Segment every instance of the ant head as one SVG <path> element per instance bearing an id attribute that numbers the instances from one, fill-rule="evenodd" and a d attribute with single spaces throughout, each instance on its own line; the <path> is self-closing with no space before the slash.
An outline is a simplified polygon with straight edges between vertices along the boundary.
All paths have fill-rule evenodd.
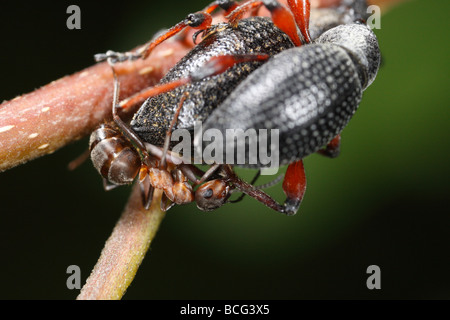
<path id="1" fill-rule="evenodd" d="M 91 159 L 95 168 L 103 177 L 113 184 L 117 185 L 130 184 L 136 177 L 142 165 L 139 153 L 118 129 L 108 124 L 103 124 L 91 134 L 90 141 L 90 147 Z"/>
<path id="2" fill-rule="evenodd" d="M 218 179 L 215 180 L 207 181 L 198 188 L 195 193 L 195 200 L 198 208 L 203 211 L 211 211 L 216 209 L 220 207 L 227 201 L 231 194 L 230 191 L 230 187 L 225 181 Z"/>

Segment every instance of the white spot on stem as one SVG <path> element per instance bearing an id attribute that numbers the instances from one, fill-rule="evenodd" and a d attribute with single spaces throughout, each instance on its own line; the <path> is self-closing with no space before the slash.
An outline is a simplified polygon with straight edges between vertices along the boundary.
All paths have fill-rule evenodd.
<path id="1" fill-rule="evenodd" d="M 174 51 L 174 49 L 169 49 L 162 51 L 158 54 L 162 57 L 167 57 L 173 55 Z"/>
<path id="2" fill-rule="evenodd" d="M 151 73 L 154 69 L 154 67 L 152 66 L 148 66 L 148 67 L 141 69 L 139 72 L 140 75 L 143 75 Z"/>
<path id="3" fill-rule="evenodd" d="M 38 147 L 38 149 L 42 150 L 43 149 L 47 148 L 49 145 L 47 142 L 46 144 L 44 144 Z"/>
<path id="4" fill-rule="evenodd" d="M 9 125 L 7 126 L 1 127 L 0 129 L 0 133 L 8 131 L 15 127 L 14 125 Z"/>
<path id="5" fill-rule="evenodd" d="M 28 138 L 31 139 L 36 138 L 38 135 L 38 133 L 33 133 L 29 135 Z"/>

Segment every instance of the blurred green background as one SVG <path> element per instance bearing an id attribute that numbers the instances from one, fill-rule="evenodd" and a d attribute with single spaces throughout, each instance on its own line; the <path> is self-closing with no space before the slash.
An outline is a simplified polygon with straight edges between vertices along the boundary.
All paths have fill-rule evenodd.
<path id="1" fill-rule="evenodd" d="M 448 20 L 450 1 L 434 0 L 413 0 L 383 15 L 380 30 L 376 30 L 383 56 L 383 65 L 374 84 L 365 92 L 360 108 L 342 135 L 341 157 L 331 160 L 313 154 L 305 160 L 308 182 L 307 193 L 297 216 L 287 217 L 272 211 L 250 198 L 208 214 L 201 212 L 193 205 L 175 208 L 169 211 L 125 299 L 450 299 L 450 292 L 449 137 L 449 110 L 450 106 Z M 126 202 L 130 188 L 124 187 L 107 193 L 103 191 L 101 180 L 89 162 L 72 173 L 65 166 L 88 146 L 85 139 L 53 154 L 0 174 L 0 272 L 2 279 L 1 299 L 74 299 L 79 292 L 66 289 L 66 268 L 73 264 L 81 266 L 83 283 L 89 275 Z M 124 51 L 144 42 L 160 29 L 175 24 L 187 14 L 203 7 L 208 2 L 172 0 L 167 2 L 147 1 L 127 1 L 119 6 L 105 1 L 78 3 L 82 13 L 82 29 L 74 32 L 65 29 L 67 1 L 0 5 L 0 32 L 2 36 L 0 99 L 7 100 L 92 64 L 92 55 L 109 49 Z M 381 290 L 370 291 L 366 288 L 367 267 L 374 264 L 381 267 Z M 279 185 L 268 190 L 280 201 L 284 199 Z M 253 174 L 241 171 L 246 178 Z"/>

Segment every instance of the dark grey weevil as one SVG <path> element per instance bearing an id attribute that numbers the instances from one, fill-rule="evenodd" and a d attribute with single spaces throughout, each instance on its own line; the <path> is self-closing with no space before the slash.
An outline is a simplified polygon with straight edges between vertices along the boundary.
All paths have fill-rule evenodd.
<path id="1" fill-rule="evenodd" d="M 227 129 L 241 129 L 245 131 L 249 129 L 275 129 L 279 130 L 279 165 L 289 164 L 317 151 L 327 144 L 343 130 L 355 112 L 361 100 L 362 93 L 375 79 L 380 63 L 380 52 L 376 37 L 372 30 L 364 24 L 354 23 L 333 28 L 320 35 L 312 44 L 286 50 L 275 56 L 245 79 L 220 106 L 216 108 L 203 124 L 203 131 L 213 128 L 222 131 L 224 138 Z M 247 153 L 245 167 L 261 167 L 262 163 L 250 164 Z M 224 148 L 234 148 L 235 141 L 224 141 Z M 197 144 L 202 147 L 201 137 L 196 137 Z M 248 142 L 244 150 L 250 150 Z"/>
<path id="2" fill-rule="evenodd" d="M 306 188 L 306 181 L 302 159 L 313 152 L 322 151 L 327 155 L 335 155 L 334 148 L 338 147 L 339 135 L 357 109 L 364 89 L 372 83 L 379 68 L 380 56 L 377 40 L 373 32 L 364 24 L 347 22 L 364 19 L 366 4 L 363 0 L 343 0 L 337 10 L 317 13 L 311 26 L 314 34 L 309 34 L 309 0 L 287 0 L 291 14 L 275 0 L 251 0 L 235 8 L 230 15 L 230 23 L 210 26 L 204 31 L 205 39 L 186 56 L 161 82 L 162 86 L 157 88 L 159 95 L 146 101 L 134 118 L 129 129 L 119 118 L 115 117 L 116 124 L 145 155 L 142 161 L 141 170 L 147 171 L 151 166 L 144 142 L 160 145 L 164 142 L 167 148 L 169 134 L 174 127 L 192 129 L 196 120 L 204 120 L 204 130 L 219 129 L 224 138 L 226 129 L 259 129 L 278 130 L 280 134 L 279 148 L 275 152 L 280 165 L 289 164 L 282 187 L 288 198 L 282 206 L 262 191 L 239 179 L 229 165 L 214 165 L 199 182 L 192 174 L 197 170 L 194 166 L 186 174 L 195 184 L 208 181 L 197 188 L 195 199 L 199 208 L 206 211 L 215 209 L 226 202 L 233 189 L 237 189 L 275 210 L 289 215 L 296 214 Z M 216 6 L 215 2 L 203 12 L 188 16 L 186 20 L 173 27 L 166 35 L 172 35 L 186 26 L 201 29 L 211 21 L 208 10 Z M 264 4 L 271 12 L 276 25 L 282 28 L 283 32 L 263 18 L 241 19 L 242 13 Z M 154 44 L 164 41 L 164 37 L 147 45 L 141 53 L 111 54 L 99 55 L 118 62 L 128 58 L 146 57 Z M 250 163 L 246 152 L 246 159 L 242 166 L 260 168 L 266 165 L 260 162 Z M 231 64 L 228 59 L 229 55 L 235 58 L 242 55 L 253 55 L 249 60 L 235 59 Z M 168 85 L 179 84 L 181 79 L 184 86 L 167 92 Z M 202 136 L 196 136 L 199 152 L 203 149 Z M 226 141 L 223 150 L 235 147 L 234 141 Z M 218 57 L 220 69 L 209 63 Z M 213 175 L 218 179 L 207 181 L 214 169 L 219 173 Z M 304 42 L 309 44 L 292 48 L 293 44 L 300 46 Z M 177 165 L 180 170 L 185 165 Z M 297 26 L 301 35 L 297 34 Z"/>

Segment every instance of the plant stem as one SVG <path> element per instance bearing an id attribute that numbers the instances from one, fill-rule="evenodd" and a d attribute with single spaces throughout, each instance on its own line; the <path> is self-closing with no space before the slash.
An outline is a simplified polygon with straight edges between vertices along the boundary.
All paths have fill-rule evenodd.
<path id="1" fill-rule="evenodd" d="M 160 208 L 160 203 L 162 194 L 161 190 L 155 190 L 152 204 L 149 210 L 143 209 L 139 185 L 140 184 L 136 183 L 128 202 L 123 212 L 110 237 L 107 241 L 98 261 L 76 300 L 114 300 L 121 299 L 128 287 L 131 283 L 165 215 Z"/>
<path id="2" fill-rule="evenodd" d="M 0 172 L 11 168 L 46 154 L 50 154 L 69 143 L 79 139 L 88 134 L 101 123 L 111 119 L 113 80 L 111 69 L 107 63 L 99 63 L 74 74 L 60 79 L 30 93 L 15 98 L 0 104 Z M 169 41 L 159 45 L 148 59 L 118 64 L 116 68 L 120 78 L 121 88 L 121 97 L 127 97 L 145 88 L 154 85 L 189 49 L 178 41 Z"/>

